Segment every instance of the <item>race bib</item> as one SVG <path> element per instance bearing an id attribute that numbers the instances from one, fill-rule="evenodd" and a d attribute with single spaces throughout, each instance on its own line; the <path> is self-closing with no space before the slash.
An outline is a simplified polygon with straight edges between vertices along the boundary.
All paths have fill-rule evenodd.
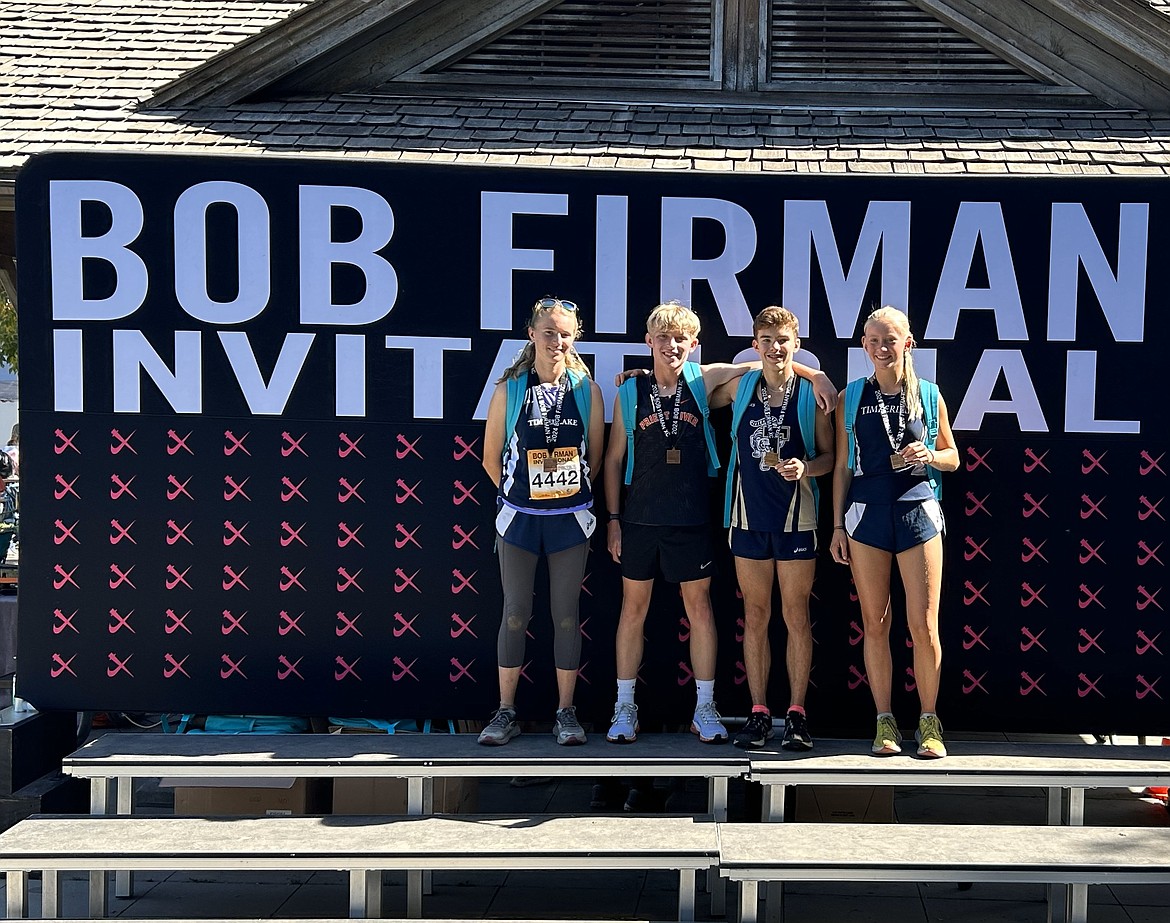
<path id="1" fill-rule="evenodd" d="M 546 449 L 532 449 L 527 451 L 529 492 L 532 499 L 536 500 L 565 498 L 577 494 L 581 488 L 581 465 L 577 447 L 557 447 L 550 451 Z"/>

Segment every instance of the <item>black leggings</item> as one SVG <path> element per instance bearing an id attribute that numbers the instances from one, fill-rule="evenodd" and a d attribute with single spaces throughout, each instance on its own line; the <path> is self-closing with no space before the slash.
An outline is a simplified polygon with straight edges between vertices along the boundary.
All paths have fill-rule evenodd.
<path id="1" fill-rule="evenodd" d="M 497 544 L 503 593 L 503 614 L 497 642 L 498 665 L 503 668 L 518 668 L 524 665 L 526 632 L 533 610 L 533 588 L 539 555 L 501 540 Z M 586 541 L 562 551 L 547 556 L 550 588 L 550 606 L 554 630 L 554 661 L 557 669 L 577 671 L 580 662 L 581 640 L 579 628 L 579 597 L 590 545 Z"/>

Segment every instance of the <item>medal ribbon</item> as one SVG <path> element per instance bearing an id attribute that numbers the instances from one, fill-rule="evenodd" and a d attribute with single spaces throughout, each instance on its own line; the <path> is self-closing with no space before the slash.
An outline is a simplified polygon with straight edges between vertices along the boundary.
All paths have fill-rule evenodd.
<path id="1" fill-rule="evenodd" d="M 784 395 L 776 418 L 772 417 L 770 402 L 770 390 L 762 374 L 760 379 L 759 396 L 762 403 L 765 420 L 765 432 L 770 443 L 775 437 L 777 441 L 785 417 L 790 398 L 794 390 L 796 376 L 791 371 L 784 386 Z"/>
<path id="2" fill-rule="evenodd" d="M 555 446 L 559 432 L 564 398 L 567 391 L 566 383 L 567 375 L 562 374 L 557 383 L 555 391 L 555 397 L 538 381 L 535 389 L 537 405 L 540 412 L 545 434 L 546 446 L 551 447 Z M 551 410 L 553 416 L 549 416 Z"/>
<path id="3" fill-rule="evenodd" d="M 906 427 L 906 405 L 904 384 L 900 390 L 898 403 L 895 408 L 897 415 L 897 431 L 892 430 L 887 413 L 887 406 L 881 389 L 875 377 L 870 379 L 874 388 L 880 416 L 892 449 L 895 453 L 900 450 Z"/>
<path id="4" fill-rule="evenodd" d="M 676 388 L 671 417 L 671 424 L 668 430 L 662 406 L 662 401 L 656 380 L 651 377 L 650 388 L 650 397 L 651 405 L 657 417 L 666 439 L 668 448 L 673 448 L 677 446 L 678 438 L 679 410 L 681 403 L 681 396 L 678 389 L 682 386 L 681 379 Z"/>

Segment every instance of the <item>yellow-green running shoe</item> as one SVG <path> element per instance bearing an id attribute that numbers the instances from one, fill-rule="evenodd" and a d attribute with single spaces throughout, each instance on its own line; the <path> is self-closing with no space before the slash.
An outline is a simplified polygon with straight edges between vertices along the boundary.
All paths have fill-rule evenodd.
<path id="1" fill-rule="evenodd" d="M 915 735 L 918 746 L 917 753 L 919 757 L 935 759 L 947 757 L 947 751 L 942 738 L 943 733 L 941 723 L 938 717 L 932 713 L 920 717 L 918 728 Z"/>
<path id="2" fill-rule="evenodd" d="M 902 736 L 892 715 L 884 713 L 877 718 L 877 728 L 871 752 L 876 755 L 889 755 L 896 754 L 901 752 L 900 744 Z"/>

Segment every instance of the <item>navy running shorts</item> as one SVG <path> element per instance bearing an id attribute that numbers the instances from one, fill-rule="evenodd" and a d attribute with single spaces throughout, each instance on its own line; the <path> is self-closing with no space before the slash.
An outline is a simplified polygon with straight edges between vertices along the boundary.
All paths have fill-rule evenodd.
<path id="1" fill-rule="evenodd" d="M 933 497 L 927 500 L 907 501 L 884 504 L 854 502 L 846 509 L 844 524 L 849 538 L 863 544 L 896 554 L 927 542 L 944 531 L 943 515 L 938 500 Z"/>
<path id="2" fill-rule="evenodd" d="M 817 537 L 815 531 L 798 531 L 794 532 L 749 530 L 732 527 L 730 531 L 729 542 L 732 553 L 737 557 L 755 560 L 770 560 L 783 561 L 815 559 L 817 552 Z"/>

